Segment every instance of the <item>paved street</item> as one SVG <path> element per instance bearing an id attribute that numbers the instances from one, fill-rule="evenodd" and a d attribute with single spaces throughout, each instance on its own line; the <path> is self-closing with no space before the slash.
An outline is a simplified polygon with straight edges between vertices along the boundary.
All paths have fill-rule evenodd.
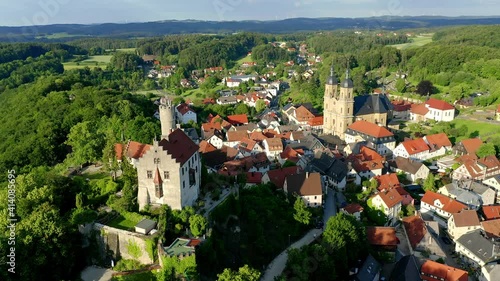
<path id="1" fill-rule="evenodd" d="M 285 268 L 288 256 L 287 253 L 288 249 L 295 248 L 299 248 L 303 246 L 311 243 L 318 237 L 323 233 L 323 229 L 313 229 L 304 236 L 299 240 L 293 244 L 279 255 L 271 262 L 262 276 L 261 281 L 272 281 L 282 273 Z M 327 193 L 325 196 L 324 214 L 324 218 L 325 226 L 329 218 L 336 215 L 337 211 L 335 191 L 329 188 Z"/>

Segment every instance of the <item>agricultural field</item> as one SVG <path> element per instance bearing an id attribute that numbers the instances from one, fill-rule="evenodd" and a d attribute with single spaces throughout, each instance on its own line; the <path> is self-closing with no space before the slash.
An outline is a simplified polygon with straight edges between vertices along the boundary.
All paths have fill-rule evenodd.
<path id="1" fill-rule="evenodd" d="M 432 42 L 432 38 L 433 34 L 423 34 L 410 39 L 412 41 L 408 43 L 406 43 L 393 45 L 391 46 L 395 47 L 400 50 L 414 47 L 420 47 Z"/>
<path id="2" fill-rule="evenodd" d="M 64 69 L 67 70 L 82 68 L 88 67 L 91 68 L 99 67 L 103 68 L 107 66 L 111 59 L 112 55 L 99 55 L 95 56 L 91 56 L 87 59 L 80 62 L 69 62 L 63 63 Z"/>

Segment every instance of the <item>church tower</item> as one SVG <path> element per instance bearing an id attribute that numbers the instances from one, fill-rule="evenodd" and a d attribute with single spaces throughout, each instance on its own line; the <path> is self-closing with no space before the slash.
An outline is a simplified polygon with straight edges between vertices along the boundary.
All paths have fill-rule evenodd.
<path id="1" fill-rule="evenodd" d="M 161 139 L 168 139 L 168 135 L 175 130 L 176 126 L 175 119 L 174 105 L 173 105 L 171 100 L 165 97 L 161 99 L 159 107 L 159 113 L 161 125 L 161 130 L 162 134 Z"/>
<path id="2" fill-rule="evenodd" d="M 334 134 L 335 116 L 335 106 L 336 102 L 335 101 L 338 94 L 338 81 L 334 74 L 333 65 L 332 65 L 330 70 L 330 74 L 325 85 L 324 104 L 323 106 L 324 110 L 324 117 L 323 134 Z"/>
<path id="3" fill-rule="evenodd" d="M 338 136 L 343 140 L 345 139 L 345 133 L 347 129 L 354 121 L 354 101 L 353 82 L 350 78 L 350 72 L 349 67 L 346 71 L 346 76 L 344 80 L 340 85 L 340 92 L 337 100 L 336 113 L 337 126 L 334 129 L 334 134 Z"/>

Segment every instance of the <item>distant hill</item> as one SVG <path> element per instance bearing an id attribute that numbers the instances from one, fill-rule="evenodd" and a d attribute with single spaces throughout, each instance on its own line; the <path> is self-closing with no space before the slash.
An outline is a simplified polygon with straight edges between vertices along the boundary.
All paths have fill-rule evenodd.
<path id="1" fill-rule="evenodd" d="M 166 21 L 122 24 L 112 23 L 88 25 L 76 24 L 61 24 L 27 27 L 0 27 L 0 41 L 63 41 L 80 37 L 97 37 L 101 36 L 121 38 L 159 36 L 169 34 L 204 33 L 230 33 L 247 31 L 252 32 L 275 33 L 290 33 L 300 31 L 313 31 L 343 29 L 376 29 L 395 30 L 411 28 L 425 28 L 456 25 L 485 25 L 500 24 L 500 17 L 453 17 L 431 16 L 409 17 L 396 17 L 384 16 L 382 17 L 356 18 L 296 18 L 274 21 L 221 21 L 170 20 Z"/>

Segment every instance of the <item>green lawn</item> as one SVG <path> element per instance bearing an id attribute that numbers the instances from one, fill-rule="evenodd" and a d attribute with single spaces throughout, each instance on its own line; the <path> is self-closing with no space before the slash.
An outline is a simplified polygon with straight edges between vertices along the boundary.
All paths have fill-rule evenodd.
<path id="1" fill-rule="evenodd" d="M 96 56 L 91 56 L 87 59 L 83 61 L 79 62 L 67 62 L 63 63 L 64 68 L 65 70 L 69 70 L 79 68 L 83 68 L 87 67 L 92 68 L 99 67 L 103 68 L 107 66 L 111 59 L 112 55 L 98 55 Z"/>
<path id="2" fill-rule="evenodd" d="M 250 55 L 251 56 L 246 56 L 240 59 L 236 62 L 236 65 L 239 66 L 243 63 L 246 62 L 253 62 L 252 56 Z"/>
<path id="3" fill-rule="evenodd" d="M 121 49 L 116 49 L 116 52 L 122 52 L 135 53 L 136 49 L 137 48 L 123 48 Z"/>
<path id="4" fill-rule="evenodd" d="M 152 271 L 148 271 L 150 272 L 143 272 L 135 274 L 128 275 L 122 276 L 116 276 L 111 279 L 113 281 L 154 281 L 158 280 L 155 273 Z"/>
<path id="5" fill-rule="evenodd" d="M 418 36 L 414 38 L 410 38 L 411 43 L 407 43 L 392 45 L 392 46 L 397 48 L 398 49 L 404 49 L 414 47 L 418 47 L 423 46 L 427 44 L 432 42 L 432 38 L 433 34 L 426 34 L 424 35 L 418 35 Z"/>
<path id="6" fill-rule="evenodd" d="M 108 226 L 116 228 L 125 230 L 129 230 L 135 227 L 139 221 L 133 221 L 125 219 L 121 214 L 114 219 L 107 223 Z"/>
<path id="7" fill-rule="evenodd" d="M 63 33 L 55 33 L 47 35 L 41 36 L 37 36 L 34 38 L 39 39 L 57 39 L 75 37 L 81 37 L 86 35 L 69 34 L 65 32 L 61 32 Z"/>
<path id="8" fill-rule="evenodd" d="M 456 119 L 451 123 L 454 123 L 456 128 L 461 127 L 459 126 L 466 125 L 468 128 L 468 134 L 470 134 L 476 131 L 479 133 L 479 137 L 481 137 L 481 139 L 485 140 L 490 137 L 500 137 L 500 133 L 499 126 L 498 124 L 484 122 L 471 120 L 461 119 Z M 457 140 L 458 142 L 462 139 L 469 138 L 467 137 L 462 137 Z"/>

